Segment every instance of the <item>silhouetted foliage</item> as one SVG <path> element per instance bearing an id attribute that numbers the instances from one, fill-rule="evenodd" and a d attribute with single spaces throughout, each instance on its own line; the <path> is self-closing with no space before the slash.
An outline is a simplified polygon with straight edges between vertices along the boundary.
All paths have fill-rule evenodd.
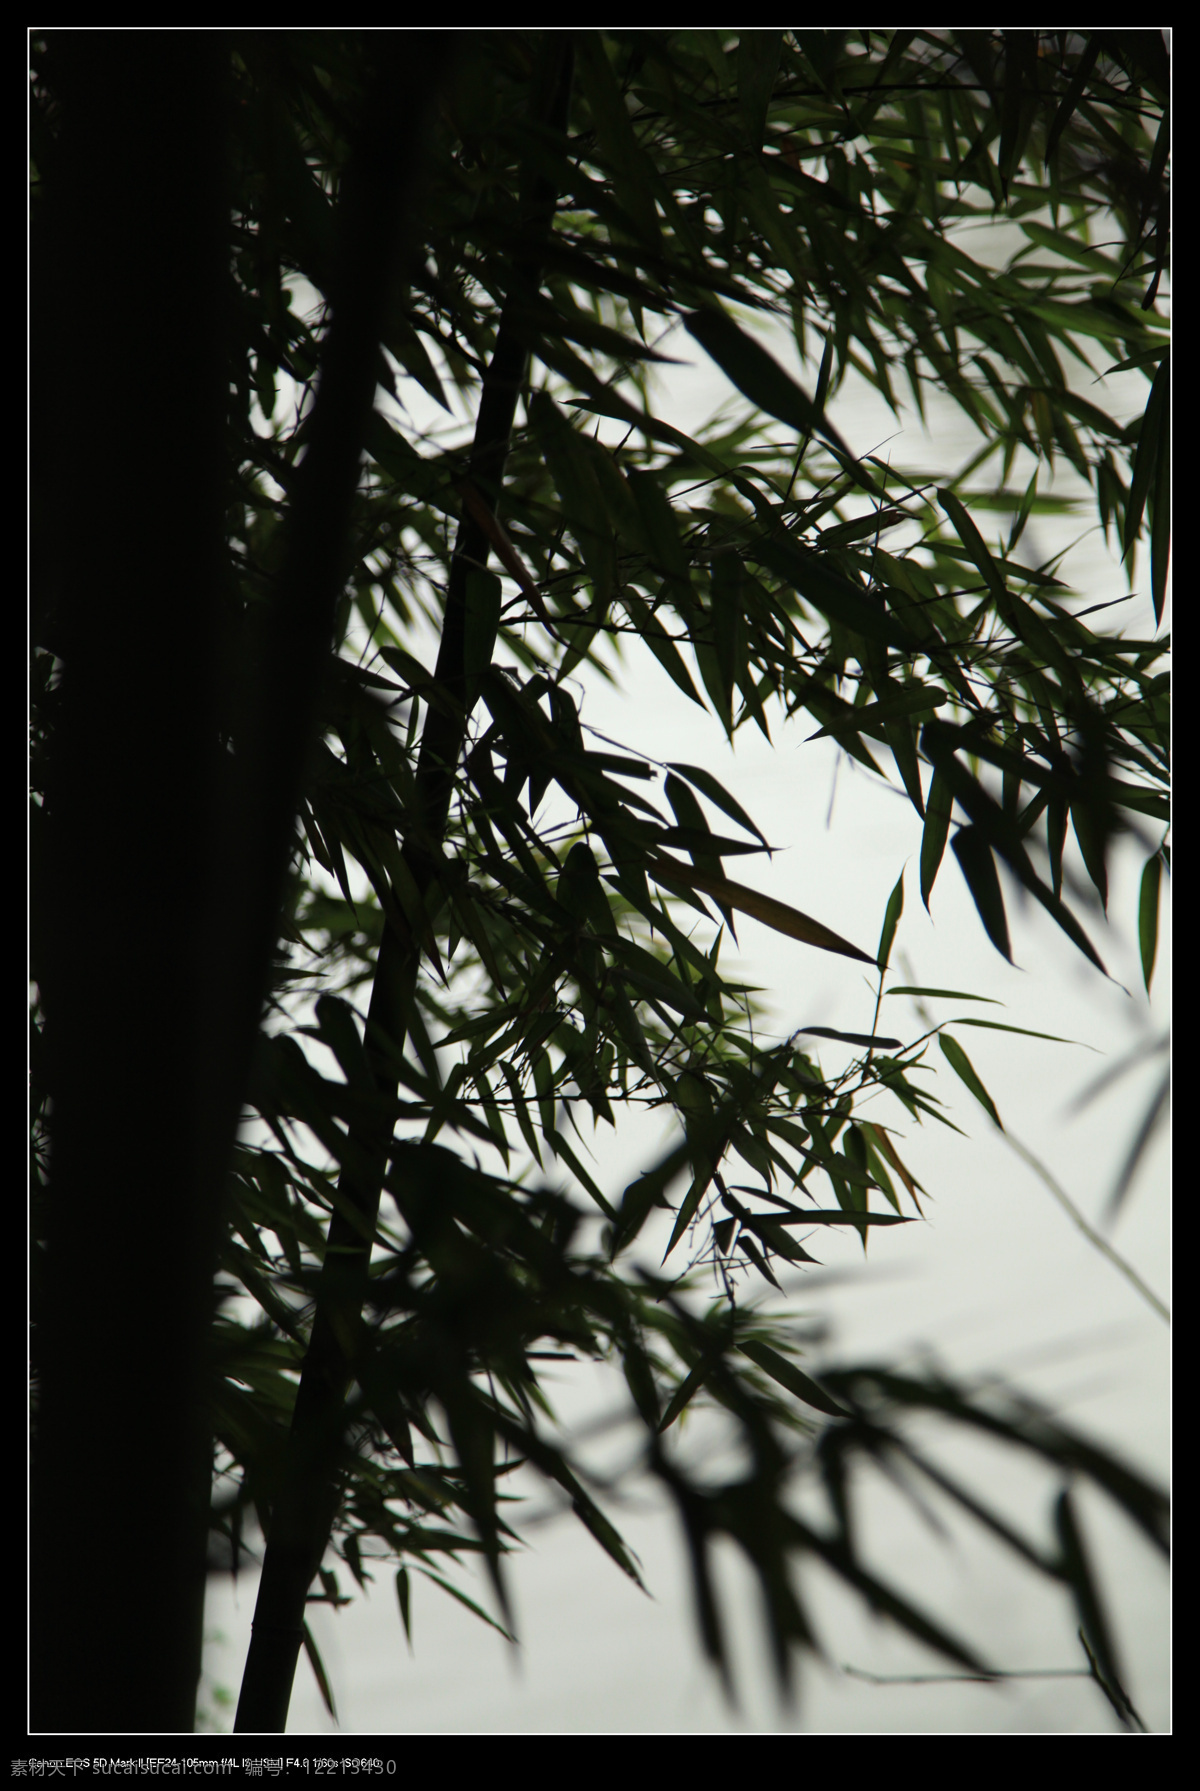
<path id="1" fill-rule="evenodd" d="M 860 1463 L 917 1455 L 903 1425 L 914 1411 L 985 1430 L 1062 1471 L 1051 1539 L 1033 1542 L 951 1483 L 942 1486 L 1026 1562 L 1071 1589 L 1101 1680 L 1119 1693 L 1119 1668 L 1065 1488 L 1090 1480 L 1165 1548 L 1164 1496 L 1029 1403 L 876 1369 L 813 1380 L 794 1332 L 731 1297 L 737 1276 L 811 1262 L 795 1230 L 884 1228 L 920 1217 L 911 1142 L 859 1106 L 886 1090 L 898 1117 L 941 1119 L 927 1074 L 932 1036 L 849 1035 L 851 1067 L 828 1073 L 802 1035 L 766 1049 L 719 951 L 740 914 L 885 975 L 905 892 L 898 879 L 876 947 L 761 893 L 726 862 L 769 849 L 753 819 L 702 765 L 651 765 L 590 732 L 571 685 L 580 666 L 633 685 L 647 651 L 726 736 L 800 716 L 906 792 L 923 821 L 919 888 L 927 904 L 949 841 L 990 941 L 1010 955 L 1000 862 L 1099 970 L 1104 966 L 1062 889 L 1068 829 L 1103 900 L 1109 850 L 1127 815 L 1166 827 L 1166 643 L 1094 631 L 1058 570 L 1019 558 L 1028 519 L 1063 508 L 1043 487 L 1059 461 L 1079 471 L 1130 562 L 1144 541 L 1161 618 L 1169 544 L 1167 59 L 1159 32 L 340 32 L 48 34 L 33 40 L 34 1038 L 34 1727 L 85 1730 L 190 1728 L 198 1670 L 207 1527 L 229 1560 L 253 1518 L 268 1541 L 239 1729 L 282 1730 L 300 1646 L 308 1596 L 343 1597 L 329 1545 L 357 1583 L 388 1560 L 407 1625 L 410 1572 L 445 1580 L 460 1553 L 482 1552 L 506 1626 L 504 1558 L 517 1539 L 505 1482 L 519 1462 L 540 1470 L 625 1573 L 638 1570 L 538 1383 L 546 1357 L 618 1361 L 690 1545 L 703 1646 L 728 1671 L 709 1545 L 732 1536 L 759 1577 L 780 1679 L 814 1639 L 792 1568 L 807 1555 L 946 1660 L 985 1671 L 972 1649 L 878 1578 L 861 1558 L 847 1490 Z M 935 488 L 843 441 L 833 400 L 853 367 L 890 403 L 947 392 L 979 429 L 979 454 Z M 620 1193 L 597 1184 L 577 1129 L 634 1101 L 674 1115 L 678 1143 Z M 720 366 L 747 406 L 692 439 L 657 411 L 649 369 L 685 349 Z M 750 1467 L 704 1478 L 674 1445 L 674 1422 L 696 1397 L 723 1407 Z M 1145 373 L 1145 416 L 1126 427 L 1071 389 L 1062 358 Z M 1016 225 L 1022 246 L 999 268 L 971 258 L 958 227 L 993 217 Z M 675 1214 L 662 1273 L 637 1266 L 637 1236 L 658 1209 Z M 1149 986 L 1164 846 L 1146 871 L 1140 941 Z M 826 1489 L 825 1527 L 797 1518 L 788 1491 L 802 1470 Z M 718 1264 L 729 1294 L 703 1310 L 676 1265 Z M 801 385 L 762 341 L 782 321 L 812 379 Z M 960 1041 L 938 1028 L 944 1061 L 989 1105 Z M 1018 449 L 1038 461 L 1026 488 L 1008 486 Z"/>

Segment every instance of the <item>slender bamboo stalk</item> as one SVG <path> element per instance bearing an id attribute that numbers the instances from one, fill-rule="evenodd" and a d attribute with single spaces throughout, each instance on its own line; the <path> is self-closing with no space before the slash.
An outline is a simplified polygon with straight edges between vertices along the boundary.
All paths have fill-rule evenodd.
<path id="1" fill-rule="evenodd" d="M 274 1509 L 234 1731 L 283 1732 L 303 1630 L 305 1599 L 329 1540 L 339 1501 L 339 1465 L 353 1348 L 368 1287 L 370 1251 L 391 1140 L 391 1126 L 351 1130 L 352 1161 L 339 1178 L 339 1193 L 356 1216 L 333 1214 L 319 1283 L 313 1328 L 297 1395 L 286 1460 Z M 487 564 L 490 541 L 469 511 L 460 523 L 449 575 L 446 612 L 436 668 L 437 679 L 463 703 L 459 715 L 428 707 L 416 773 L 418 814 L 403 856 L 422 896 L 430 887 L 434 870 L 419 840 L 440 842 L 446 830 L 455 770 L 466 739 L 465 663 L 469 571 Z M 484 382 L 470 462 L 471 480 L 495 507 L 529 356 L 521 312 L 540 281 L 539 249 L 552 225 L 557 193 L 544 178 L 532 185 L 525 242 L 513 256 L 513 282 L 501 315 L 495 347 Z M 394 1099 L 399 1082 L 380 1039 L 398 1052 L 406 1036 L 420 960 L 420 943 L 389 924 L 382 940 L 370 1001 L 365 1047 L 377 1093 Z M 571 41 L 565 35 L 548 39 L 541 115 L 558 132 L 565 131 L 572 67 Z"/>

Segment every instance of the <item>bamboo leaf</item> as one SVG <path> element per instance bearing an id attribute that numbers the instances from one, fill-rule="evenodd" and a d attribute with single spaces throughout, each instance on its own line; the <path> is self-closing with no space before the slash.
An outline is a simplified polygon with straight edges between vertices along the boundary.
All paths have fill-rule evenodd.
<path id="1" fill-rule="evenodd" d="M 713 307 L 685 316 L 687 330 L 753 404 L 791 427 L 800 436 L 817 432 L 853 464 L 853 456 L 844 441 L 800 386 L 777 361 L 724 312 Z"/>
<path id="2" fill-rule="evenodd" d="M 970 1025 L 975 1027 L 991 1029 L 1044 1039 L 1053 1042 L 1078 1044 L 1082 1042 L 1055 1035 L 1051 1035 L 1002 1023 L 968 1017 L 957 1017 L 946 1024 Z"/>
<path id="3" fill-rule="evenodd" d="M 686 1141 L 675 1147 L 652 1169 L 627 1186 L 617 1212 L 609 1254 L 614 1258 L 631 1243 L 641 1229 L 653 1207 L 665 1205 L 665 1192 L 671 1181 L 686 1167 L 690 1153 L 690 1145 Z"/>
<path id="4" fill-rule="evenodd" d="M 737 802 L 711 774 L 701 768 L 672 762 L 668 768 L 689 782 L 725 813 L 757 837 L 768 850 L 765 837 Z"/>
<path id="5" fill-rule="evenodd" d="M 1161 626 L 1169 565 L 1172 494 L 1170 465 L 1171 445 L 1171 425 L 1169 401 L 1164 404 L 1158 418 L 1158 450 L 1155 462 L 1154 480 L 1150 495 L 1152 516 L 1151 535 L 1151 582 L 1156 622 Z"/>
<path id="6" fill-rule="evenodd" d="M 781 1286 L 769 1264 L 747 1232 L 744 1230 L 739 1234 L 737 1247 L 772 1286 L 782 1292 Z"/>
<path id="7" fill-rule="evenodd" d="M 517 1638 L 514 1633 L 492 1617 L 475 1601 L 450 1582 L 427 1566 L 422 1566 L 418 1569 L 428 1578 L 501 1635 L 508 1642 L 516 1644 Z"/>
<path id="8" fill-rule="evenodd" d="M 411 1593 L 408 1569 L 401 1567 L 396 1570 L 395 1581 L 399 1608 L 406 1637 L 411 1652 L 412 1646 L 411 1599 Z"/>
<path id="9" fill-rule="evenodd" d="M 912 653 L 918 644 L 914 637 L 887 608 L 881 598 L 859 586 L 831 566 L 827 559 L 803 547 L 782 532 L 753 542 L 752 557 L 772 571 L 831 621 L 874 643 Z"/>
<path id="10" fill-rule="evenodd" d="M 1157 949 L 1159 914 L 1159 897 L 1162 862 L 1161 853 L 1155 852 L 1146 862 L 1140 883 L 1138 917 L 1139 948 L 1145 987 L 1149 995 Z"/>
<path id="11" fill-rule="evenodd" d="M 337 1723 L 337 1715 L 329 1680 L 322 1660 L 308 1623 L 304 1622 L 302 1631 L 304 1648 L 315 1676 L 325 1705 L 332 1719 Z"/>
<path id="12" fill-rule="evenodd" d="M 722 877 L 707 876 L 691 866 L 686 866 L 657 854 L 648 854 L 647 871 L 667 888 L 676 885 L 698 889 L 731 907 L 747 914 L 776 931 L 818 948 L 873 964 L 873 959 L 817 921 L 784 903 Z"/>
<path id="13" fill-rule="evenodd" d="M 1123 544 L 1124 555 L 1128 558 L 1136 543 L 1147 498 L 1154 484 L 1160 450 L 1169 440 L 1170 394 L 1170 359 L 1168 350 L 1158 366 L 1141 423 L 1134 459 L 1131 486 L 1126 505 Z M 1161 620 L 1161 605 L 1156 602 L 1156 619 Z"/>
<path id="14" fill-rule="evenodd" d="M 802 1221 L 790 1219 L 786 1223 L 801 1223 L 825 1226 L 839 1226 L 852 1227 L 861 1231 L 872 1226 L 891 1226 L 916 1222 L 911 1219 L 893 1214 L 884 1214 L 861 1210 L 852 1211 L 827 1209 L 804 1210 Z"/>
<path id="15" fill-rule="evenodd" d="M 939 997 L 955 999 L 969 999 L 997 1005 L 1005 1005 L 992 998 L 986 998 L 963 991 L 919 986 L 897 985 L 885 990 L 885 995 L 901 995 Z"/>
<path id="16" fill-rule="evenodd" d="M 1121 1677 L 1110 1632 L 1074 1509 L 1074 1503 L 1069 1490 L 1063 1489 L 1055 1504 L 1055 1523 L 1061 1551 L 1062 1572 L 1071 1588 L 1083 1632 L 1098 1658 L 1101 1669 L 1111 1684 L 1119 1685 Z"/>
<path id="17" fill-rule="evenodd" d="M 920 874 L 922 898 L 928 912 L 929 899 L 943 855 L 948 835 L 953 805 L 953 794 L 949 780 L 941 768 L 935 765 L 926 807 L 920 855 Z"/>
<path id="18" fill-rule="evenodd" d="M 890 895 L 885 913 L 876 960 L 881 969 L 886 971 L 897 926 L 903 911 L 904 892 L 902 871 Z"/>
<path id="19" fill-rule="evenodd" d="M 703 1360 L 686 1375 L 668 1404 L 659 1425 L 659 1433 L 663 1432 L 671 1426 L 694 1397 L 703 1387 L 712 1366 L 711 1361 Z"/>
<path id="20" fill-rule="evenodd" d="M 991 941 L 1008 962 L 1012 963 L 1011 950 L 1002 893 L 990 846 L 978 828 L 972 825 L 960 829 L 951 843 L 974 903 Z"/>
<path id="21" fill-rule="evenodd" d="M 736 78 L 739 115 L 751 148 L 756 156 L 762 148 L 766 125 L 768 105 L 775 83 L 779 67 L 783 33 L 777 30 L 749 30 L 740 32 L 736 60 Z"/>
<path id="22" fill-rule="evenodd" d="M 810 1377 L 768 1345 L 756 1339 L 746 1339 L 738 1343 L 739 1350 L 772 1378 L 806 1404 L 832 1417 L 848 1417 L 849 1413 Z"/>
<path id="23" fill-rule="evenodd" d="M 621 602 L 645 643 L 671 679 L 686 696 L 703 710 L 705 706 L 675 645 L 660 621 L 647 604 L 637 593 L 626 587 L 621 593 Z"/>
<path id="24" fill-rule="evenodd" d="M 929 686 L 907 687 L 878 702 L 855 708 L 840 721 L 826 725 L 807 738 L 811 740 L 852 728 L 857 731 L 869 731 L 885 737 L 883 724 L 898 717 L 928 712 L 941 706 L 949 700 L 946 693 Z"/>
<path id="25" fill-rule="evenodd" d="M 962 1048 L 953 1037 L 945 1033 L 939 1033 L 939 1046 L 951 1067 L 989 1115 L 1000 1130 L 1004 1129 L 996 1107 Z"/>
<path id="26" fill-rule="evenodd" d="M 902 1048 L 902 1042 L 897 1039 L 876 1034 L 863 1034 L 847 1032 L 819 1026 L 808 1026 L 797 1029 L 802 1033 L 850 1043 L 870 1048 L 898 1049 Z"/>

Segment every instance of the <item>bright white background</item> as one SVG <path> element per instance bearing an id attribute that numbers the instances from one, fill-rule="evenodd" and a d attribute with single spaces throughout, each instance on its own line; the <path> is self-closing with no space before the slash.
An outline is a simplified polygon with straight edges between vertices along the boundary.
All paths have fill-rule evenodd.
<path id="1" fill-rule="evenodd" d="M 740 1709 L 731 1712 L 700 1654 L 681 1537 L 651 1485 L 608 1507 L 642 1564 L 647 1600 L 567 1513 L 531 1526 L 528 1551 L 510 1563 L 520 1651 L 413 1573 L 414 1651 L 407 1647 L 386 1562 L 370 1595 L 337 1613 L 313 1606 L 312 1625 L 333 1684 L 342 1734 L 777 1731 L 864 1733 L 1114 1732 L 1115 1718 L 1087 1678 L 1018 1678 L 999 1688 L 969 1683 L 871 1684 L 841 1671 L 940 1675 L 942 1662 L 869 1620 L 815 1569 L 801 1581 L 829 1659 L 801 1671 L 799 1704 L 785 1711 L 775 1699 L 753 1587 L 731 1557 L 719 1569 L 735 1643 Z M 935 1022 L 968 1013 L 1078 1040 L 1069 1046 L 965 1027 L 956 1031 L 1008 1128 L 1096 1225 L 1161 1069 L 1161 1057 L 1134 1068 L 1079 1111 L 1072 1103 L 1093 1079 L 1165 1027 L 1171 940 L 1165 901 L 1153 1000 L 1147 1002 L 1136 952 L 1137 879 L 1160 828 L 1117 848 L 1106 922 L 1075 855 L 1073 904 L 1114 980 L 1106 981 L 1003 873 L 1016 969 L 991 948 L 948 850 L 926 915 L 919 894 L 920 823 L 902 789 L 888 789 L 800 722 L 772 725 L 773 749 L 750 724 L 730 751 L 718 723 L 684 698 L 648 654 L 636 655 L 618 693 L 591 675 L 583 688 L 583 721 L 650 759 L 702 764 L 723 781 L 779 850 L 734 872 L 874 952 L 888 894 L 904 865 L 906 899 L 888 980 L 969 991 L 1007 1005 L 930 1002 Z M 787 1308 L 829 1327 L 809 1364 L 936 1362 L 958 1375 L 999 1373 L 1160 1483 L 1168 1474 L 1168 1329 L 1125 1278 L 1087 1241 L 934 1050 L 932 1089 L 965 1137 L 929 1122 L 918 1130 L 887 1096 L 871 1114 L 902 1131 L 901 1154 L 927 1190 L 926 1222 L 875 1234 L 866 1271 L 856 1240 L 809 1241 L 835 1276 L 790 1283 Z M 976 1529 L 952 1516 L 939 1537 L 892 1487 L 871 1485 L 861 1508 L 875 1566 L 1000 1668 L 1020 1673 L 1084 1667 L 1069 1603 Z M 1082 1505 L 1133 1701 L 1151 1730 L 1169 1726 L 1168 1579 L 1160 1558 L 1097 1496 Z M 875 999 L 863 966 L 804 947 L 742 917 L 721 963 L 761 989 L 779 1036 L 809 1023 L 868 1031 Z M 931 436 L 909 415 L 901 426 L 862 383 L 839 394 L 831 417 L 859 455 L 876 450 L 942 484 L 980 442 L 952 404 L 930 404 Z M 1005 1451 L 928 1432 L 940 1458 L 1032 1535 L 1047 1541 L 1056 1482 Z M 1169 1299 L 1168 1149 L 1161 1135 L 1149 1152 L 1109 1240 L 1162 1300 Z M 1130 590 L 1085 499 L 1075 520 L 1031 523 L 1017 556 L 1034 565 L 1078 539 L 1061 572 L 1093 604 Z M 220 1729 L 233 1721 L 214 1693 L 240 1684 L 257 1576 L 210 1582 L 203 1703 Z M 634 1114 L 595 1134 L 596 1176 L 611 1198 L 664 1148 L 662 1124 Z M 693 365 L 669 370 L 669 419 L 690 431 L 730 397 L 730 387 L 687 337 L 669 347 Z M 621 1407 L 623 1386 L 590 1367 L 558 1382 L 560 1415 L 578 1424 Z M 303 1656 L 288 1724 L 290 1734 L 334 1730 Z M 1142 409 L 1147 388 L 1140 376 L 1121 376 L 1098 389 L 1076 368 L 1081 390 L 1122 419 Z M 1101 618 L 1114 633 L 1153 634 L 1146 555 L 1139 556 L 1136 598 Z M 906 997 L 884 1001 L 878 1028 L 910 1039 L 926 1029 Z M 629 1457 L 631 1430 L 598 1436 L 593 1459 L 610 1467 Z M 780 333 L 765 339 L 797 374 L 794 344 Z M 465 1568 L 459 1582 L 490 1609 L 485 1581 Z M 993 545 L 1010 520 L 979 513 L 980 528 Z M 1013 233 L 992 231 L 996 253 L 1012 250 Z M 842 1047 L 820 1043 L 821 1062 L 837 1065 Z M 1051 490 L 1080 491 L 1068 468 Z M 534 1509 L 549 1511 L 544 1492 L 531 1482 Z M 1021 488 L 1030 470 L 1018 462 L 1009 484 Z"/>

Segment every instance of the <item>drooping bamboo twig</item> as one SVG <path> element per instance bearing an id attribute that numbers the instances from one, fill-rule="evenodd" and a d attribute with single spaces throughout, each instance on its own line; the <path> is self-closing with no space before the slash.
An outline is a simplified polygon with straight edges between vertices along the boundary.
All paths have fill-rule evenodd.
<path id="1" fill-rule="evenodd" d="M 296 1400 L 286 1460 L 274 1505 L 235 1731 L 283 1732 L 303 1630 L 305 1599 L 329 1540 L 339 1501 L 339 1460 L 356 1333 L 367 1291 L 371 1246 L 391 1139 L 391 1121 L 385 1117 L 352 1130 L 338 1191 L 353 1217 L 343 1207 L 332 1215 L 317 1293 L 315 1318 Z M 417 811 L 404 851 L 405 862 L 423 899 L 435 876 L 429 845 L 437 849 L 447 825 L 454 775 L 465 742 L 468 713 L 465 657 L 471 571 L 486 568 L 490 537 L 470 507 L 461 520 L 451 566 L 435 676 L 457 705 L 427 708 L 416 775 Z M 531 183 L 524 240 L 513 257 L 512 281 L 484 382 L 469 468 L 471 481 L 495 510 L 529 352 L 521 315 L 540 280 L 539 249 L 552 225 L 557 193 L 544 177 Z M 421 945 L 394 920 L 384 930 L 369 1006 L 365 1049 L 381 1111 L 396 1095 L 399 1083 L 390 1058 L 402 1049 L 415 992 Z M 564 132 L 572 71 L 571 42 L 566 37 L 549 40 L 539 110 L 552 129 Z"/>

